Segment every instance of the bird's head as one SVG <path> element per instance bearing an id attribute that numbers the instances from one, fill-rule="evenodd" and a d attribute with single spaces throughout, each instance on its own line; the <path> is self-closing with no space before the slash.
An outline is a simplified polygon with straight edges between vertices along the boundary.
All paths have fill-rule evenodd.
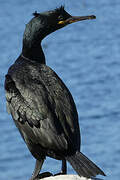
<path id="1" fill-rule="evenodd" d="M 31 59 L 40 59 L 40 56 L 42 60 L 41 61 L 45 62 L 44 54 L 41 48 L 41 52 L 40 50 L 40 46 L 42 39 L 48 35 L 49 34 L 57 30 L 62 28 L 67 25 L 75 22 L 90 19 L 95 19 L 95 17 L 94 15 L 90 16 L 72 16 L 68 13 L 65 10 L 63 6 L 61 6 L 61 7 L 54 10 L 49 11 L 41 13 L 38 13 L 36 12 L 33 14 L 34 16 L 26 26 L 23 38 L 23 43 L 22 54 L 27 57 Z"/>
<path id="2" fill-rule="evenodd" d="M 35 43 L 39 43 L 39 40 L 41 40 L 46 36 L 51 33 L 61 28 L 62 28 L 67 25 L 75 22 L 90 19 L 95 19 L 95 17 L 94 15 L 90 16 L 72 16 L 67 12 L 65 10 L 63 6 L 61 6 L 61 7 L 54 10 L 49 11 L 41 13 L 36 13 L 38 12 L 33 13 L 34 17 L 32 19 L 26 26 L 25 32 L 24 35 L 24 39 L 30 39 Z"/>

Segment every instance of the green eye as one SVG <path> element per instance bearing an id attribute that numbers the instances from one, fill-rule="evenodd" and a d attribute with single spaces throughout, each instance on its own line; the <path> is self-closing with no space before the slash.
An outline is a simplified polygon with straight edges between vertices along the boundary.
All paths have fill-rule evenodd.
<path id="1" fill-rule="evenodd" d="M 64 20 L 64 19 L 62 15 L 60 15 L 59 17 L 58 15 L 58 20 Z"/>

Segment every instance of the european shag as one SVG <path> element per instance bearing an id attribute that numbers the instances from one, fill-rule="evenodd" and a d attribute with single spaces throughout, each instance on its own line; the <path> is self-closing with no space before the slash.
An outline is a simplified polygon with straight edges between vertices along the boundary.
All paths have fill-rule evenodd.
<path id="1" fill-rule="evenodd" d="M 62 164 L 61 173 L 66 174 L 67 171 L 66 166 L 66 160 L 70 163 L 79 176 L 90 177 L 94 177 L 99 174 L 101 175 L 105 175 L 103 171 L 98 167 L 90 160 L 86 156 L 80 152 L 80 132 L 78 120 L 78 115 L 74 101 L 72 96 L 69 90 L 55 72 L 51 68 L 46 65 L 45 57 L 41 46 L 41 42 L 44 37 L 53 32 L 67 25 L 78 21 L 90 19 L 95 19 L 95 15 L 89 16 L 84 16 L 80 17 L 72 16 L 65 11 L 64 7 L 61 6 L 60 8 L 42 13 L 35 12 L 34 16 L 26 26 L 23 38 L 23 45 L 22 52 L 13 65 L 9 69 L 5 79 L 5 86 L 7 105 L 7 111 L 11 114 L 16 126 L 19 130 L 21 135 L 25 142 L 29 150 L 36 160 L 36 165 L 31 180 L 35 179 L 38 175 L 40 171 L 44 161 L 47 156 L 54 158 L 58 160 L 62 160 Z"/>

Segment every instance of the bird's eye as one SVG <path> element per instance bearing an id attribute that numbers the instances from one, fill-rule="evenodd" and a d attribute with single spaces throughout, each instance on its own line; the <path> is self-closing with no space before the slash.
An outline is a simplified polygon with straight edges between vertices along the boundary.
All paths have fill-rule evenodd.
<path id="1" fill-rule="evenodd" d="M 59 15 L 58 18 L 58 20 L 64 20 L 64 19 L 62 15 Z"/>

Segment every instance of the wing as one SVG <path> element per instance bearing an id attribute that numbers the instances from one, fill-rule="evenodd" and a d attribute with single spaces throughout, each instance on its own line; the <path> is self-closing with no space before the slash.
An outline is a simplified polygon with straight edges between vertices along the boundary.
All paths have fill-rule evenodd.
<path id="1" fill-rule="evenodd" d="M 76 108 L 72 97 L 69 91 L 61 80 L 54 71 L 45 65 L 41 65 L 39 66 L 33 63 L 27 63 L 17 63 L 11 67 L 6 76 L 5 87 L 6 91 L 7 107 L 8 111 L 12 114 L 14 120 L 18 127 L 19 122 L 19 129 L 26 143 L 30 138 L 33 143 L 39 143 L 42 147 L 47 148 L 54 148 L 59 150 L 68 149 L 70 143 L 74 147 L 79 148 L 80 142 L 79 131 L 78 118 Z"/>

